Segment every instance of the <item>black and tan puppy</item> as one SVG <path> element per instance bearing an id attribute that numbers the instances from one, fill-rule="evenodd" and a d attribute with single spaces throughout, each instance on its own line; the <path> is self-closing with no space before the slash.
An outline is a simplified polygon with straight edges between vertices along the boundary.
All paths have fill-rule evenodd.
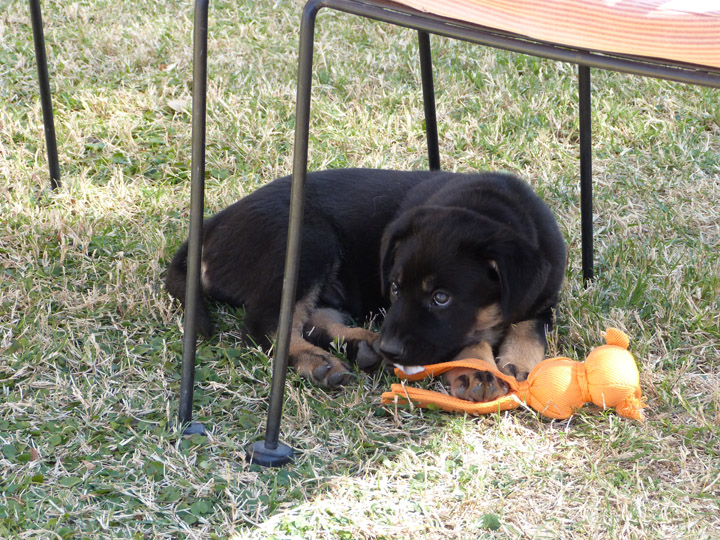
<path id="1" fill-rule="evenodd" d="M 480 357 L 521 378 L 544 356 L 545 339 L 564 274 L 565 245 L 551 212 L 524 182 L 509 174 L 469 174 L 346 169 L 308 174 L 299 275 L 289 360 L 301 375 L 328 387 L 349 383 L 353 377 L 348 367 L 327 349 L 332 339 L 339 338 L 347 344 L 348 357 L 364 368 L 374 367 L 381 359 L 378 353 L 391 363 L 403 366 L 423 365 L 463 357 Z M 270 183 L 205 221 L 201 273 L 202 290 L 207 297 L 245 308 L 245 331 L 256 343 L 267 343 L 276 330 L 282 286 L 290 193 L 289 176 Z M 446 375 L 454 396 L 477 401 L 493 399 L 507 390 L 494 379 L 455 369 Z M 170 265 L 166 282 L 170 294 L 184 301 L 187 244 L 183 244 Z M 348 320 L 362 321 L 387 309 L 380 337 L 367 329 L 347 326 Z M 201 300 L 198 316 L 200 332 L 208 336 L 213 330 L 205 299 Z"/>
<path id="2" fill-rule="evenodd" d="M 395 364 L 408 366 L 428 364 L 443 360 L 472 357 L 496 363 L 499 369 L 522 380 L 544 356 L 546 330 L 552 325 L 553 311 L 564 275 L 566 255 L 564 242 L 552 213 L 527 184 L 509 174 L 446 175 L 441 184 L 421 184 L 408 194 L 395 220 L 387 227 L 382 243 L 382 274 L 392 303 L 383 325 L 379 350 Z M 490 376 L 471 370 L 455 369 L 446 375 L 453 396 L 476 401 L 489 401 L 507 392 L 507 387 Z"/>

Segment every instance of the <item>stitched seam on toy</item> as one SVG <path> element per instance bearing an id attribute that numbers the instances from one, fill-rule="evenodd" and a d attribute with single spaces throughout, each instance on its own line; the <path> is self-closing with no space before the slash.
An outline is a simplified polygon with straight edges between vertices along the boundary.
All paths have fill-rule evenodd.
<path id="1" fill-rule="evenodd" d="M 588 383 L 586 368 L 584 364 L 582 364 L 577 366 L 576 375 L 577 380 L 581 393 L 582 398 L 584 403 L 592 402 L 592 398 L 589 387 L 589 381 Z"/>

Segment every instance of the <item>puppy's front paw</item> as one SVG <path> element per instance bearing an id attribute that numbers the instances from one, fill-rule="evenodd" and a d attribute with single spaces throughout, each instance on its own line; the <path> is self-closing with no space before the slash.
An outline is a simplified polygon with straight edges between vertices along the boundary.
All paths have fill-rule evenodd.
<path id="1" fill-rule="evenodd" d="M 444 375 L 446 383 L 450 388 L 450 394 L 455 397 L 469 401 L 478 402 L 485 402 L 492 401 L 507 394 L 509 390 L 508 385 L 503 381 L 496 378 L 493 374 L 483 371 L 465 368 L 454 368 Z"/>
<path id="2" fill-rule="evenodd" d="M 356 376 L 345 363 L 332 355 L 318 348 L 310 348 L 299 352 L 291 353 L 291 360 L 298 373 L 303 377 L 318 385 L 331 388 L 348 385 L 356 382 Z"/>
<path id="3" fill-rule="evenodd" d="M 510 376 L 514 377 L 518 381 L 526 381 L 529 375 L 529 371 L 526 366 L 521 367 L 511 362 L 505 363 L 502 362 L 502 359 L 498 358 L 498 369 L 503 373 Z"/>
<path id="4" fill-rule="evenodd" d="M 377 368 L 380 364 L 382 360 L 382 356 L 374 350 L 374 348 L 365 340 L 358 342 L 355 360 L 358 368 L 365 370 L 369 370 Z"/>

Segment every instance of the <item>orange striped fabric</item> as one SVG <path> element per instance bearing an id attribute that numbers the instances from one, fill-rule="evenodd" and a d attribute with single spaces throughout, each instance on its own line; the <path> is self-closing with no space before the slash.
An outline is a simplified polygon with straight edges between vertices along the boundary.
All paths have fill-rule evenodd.
<path id="1" fill-rule="evenodd" d="M 392 0 L 417 10 L 456 20 L 517 34 L 541 41 L 595 51 L 646 57 L 662 60 L 690 63 L 720 69 L 720 0 Z"/>

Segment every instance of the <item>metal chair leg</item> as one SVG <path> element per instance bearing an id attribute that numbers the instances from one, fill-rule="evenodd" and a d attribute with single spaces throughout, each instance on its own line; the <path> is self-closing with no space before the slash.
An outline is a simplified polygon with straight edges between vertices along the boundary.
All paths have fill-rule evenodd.
<path id="1" fill-rule="evenodd" d="M 579 93 L 579 115 L 580 137 L 581 211 L 582 272 L 585 285 L 593 280 L 593 211 L 592 188 L 592 149 L 591 126 L 591 93 L 590 66 L 578 65 Z"/>
<path id="2" fill-rule="evenodd" d="M 60 173 L 52 104 L 49 82 L 48 70 L 41 9 L 39 0 L 30 0 L 31 21 L 35 48 L 35 54 L 38 72 L 39 88 L 41 99 L 44 128 L 50 176 L 51 188 L 55 189 L 59 186 L 60 178 Z"/>
<path id="3" fill-rule="evenodd" d="M 279 441 L 279 435 L 289 352 L 290 337 L 297 282 L 301 242 L 304 193 L 307 173 L 310 105 L 311 99 L 313 47 L 316 14 L 322 6 L 322 2 L 312 0 L 305 5 L 301 20 L 295 136 L 289 226 L 282 298 L 277 336 L 270 401 L 265 439 L 252 445 L 247 451 L 248 457 L 252 462 L 265 466 L 281 466 L 293 460 L 293 449 Z"/>
<path id="4" fill-rule="evenodd" d="M 205 433 L 205 427 L 199 423 L 192 423 L 192 411 L 197 331 L 197 308 L 200 291 L 200 266 L 202 246 L 202 231 L 204 207 L 205 137 L 206 115 L 207 43 L 208 23 L 208 8 L 209 0 L 195 0 L 194 30 L 193 85 L 191 191 L 189 238 L 188 245 L 186 294 L 185 300 L 183 350 L 178 419 L 178 429 L 184 429 L 184 434 Z"/>
<path id="5" fill-rule="evenodd" d="M 431 51 L 429 35 L 426 31 L 418 31 L 422 86 L 428 148 L 429 166 L 430 170 L 441 170 L 438 139 L 433 77 Z"/>

